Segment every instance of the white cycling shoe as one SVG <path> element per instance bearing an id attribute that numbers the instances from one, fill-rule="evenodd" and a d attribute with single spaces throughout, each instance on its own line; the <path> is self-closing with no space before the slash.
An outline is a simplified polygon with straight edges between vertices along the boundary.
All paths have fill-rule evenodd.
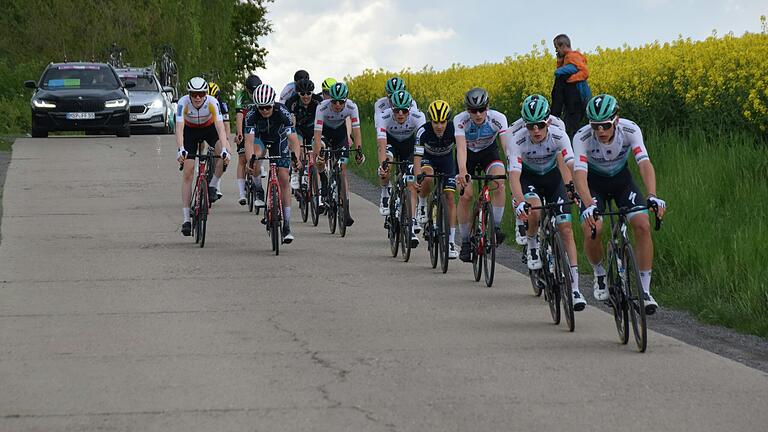
<path id="1" fill-rule="evenodd" d="M 380 203 L 379 212 L 381 216 L 387 216 L 390 214 L 389 203 L 389 197 L 382 197 Z"/>
<path id="2" fill-rule="evenodd" d="M 573 292 L 572 290 L 573 303 L 573 307 L 574 311 L 580 311 L 584 310 L 587 304 L 586 300 L 583 296 L 578 290 L 574 290 Z"/>
<path id="3" fill-rule="evenodd" d="M 427 214 L 426 204 L 422 205 L 423 204 L 418 204 L 417 207 L 416 215 L 416 219 L 419 224 L 424 224 L 426 223 L 428 219 Z"/>
<path id="4" fill-rule="evenodd" d="M 528 248 L 527 253 L 527 265 L 530 270 L 537 270 L 542 268 L 542 262 L 537 248 Z"/>
<path id="5" fill-rule="evenodd" d="M 452 242 L 449 243 L 448 254 L 448 258 L 452 260 L 453 259 L 457 259 L 459 256 L 459 252 L 458 252 L 456 244 Z"/>
<path id="6" fill-rule="evenodd" d="M 609 300 L 609 293 L 605 282 L 606 276 L 596 276 L 594 281 L 593 290 L 593 296 L 596 300 L 601 301 Z"/>

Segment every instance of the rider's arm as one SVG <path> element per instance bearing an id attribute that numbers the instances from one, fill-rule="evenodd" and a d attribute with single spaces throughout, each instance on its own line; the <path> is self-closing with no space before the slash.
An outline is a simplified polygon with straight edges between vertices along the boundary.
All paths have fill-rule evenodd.
<path id="1" fill-rule="evenodd" d="M 242 134 L 243 128 L 243 120 L 244 116 L 242 112 L 238 111 L 236 115 L 236 135 L 239 139 L 243 138 Z"/>
<path id="2" fill-rule="evenodd" d="M 649 196 L 656 196 L 656 179 L 655 170 L 650 160 L 646 159 L 638 164 L 640 174 Z"/>
<path id="3" fill-rule="evenodd" d="M 584 207 L 588 207 L 594 204 L 589 188 L 587 179 L 588 169 L 588 158 L 586 154 L 586 147 L 583 139 L 580 138 L 580 133 L 575 136 L 573 148 L 574 152 L 573 181 L 575 185 L 576 191 L 580 197 Z"/>
<path id="4" fill-rule="evenodd" d="M 231 154 L 231 149 L 227 138 L 227 134 L 225 129 L 224 122 L 218 119 L 214 123 L 218 134 L 219 140 L 222 144 L 222 148 L 226 148 L 227 152 Z"/>
<path id="5" fill-rule="evenodd" d="M 512 145 L 508 145 L 505 149 L 508 161 L 507 165 L 508 173 L 508 181 L 510 186 L 511 194 L 516 203 L 520 203 L 524 201 L 524 197 L 520 181 L 522 166 L 522 158 L 519 149 L 519 145 L 513 143 Z M 508 141 L 515 141 L 514 138 Z"/>
<path id="6" fill-rule="evenodd" d="M 416 130 L 415 136 L 414 157 L 414 163 L 413 167 L 414 175 L 416 176 L 420 175 L 422 171 L 421 166 L 421 161 L 423 157 L 424 151 L 424 145 L 422 141 L 422 137 L 425 131 L 423 126 Z"/>
<path id="7" fill-rule="evenodd" d="M 555 141 L 559 146 L 559 151 L 557 155 L 557 162 L 559 171 L 560 171 L 563 182 L 566 185 L 572 181 L 572 173 L 574 162 L 574 157 L 570 139 L 564 131 L 558 129 L 552 128 L 553 137 Z"/>
<path id="8" fill-rule="evenodd" d="M 362 138 L 360 126 L 360 120 L 359 111 L 356 105 L 353 105 L 352 111 L 349 117 L 347 117 L 347 124 L 351 129 L 353 140 L 356 148 L 362 148 Z"/>
<path id="9" fill-rule="evenodd" d="M 378 154 L 378 160 L 380 164 L 387 159 L 386 154 L 387 140 L 386 127 L 386 123 L 385 119 L 379 116 L 376 123 L 376 138 Z"/>
<path id="10" fill-rule="evenodd" d="M 328 105 L 322 104 L 318 104 L 315 115 L 314 129 L 314 133 L 313 152 L 315 157 L 318 157 L 321 147 L 322 132 L 324 121 L 324 113 Z"/>
<path id="11" fill-rule="evenodd" d="M 175 136 L 177 144 L 177 148 L 183 148 L 184 144 L 183 133 L 185 124 L 184 123 L 184 118 L 183 111 L 185 108 L 184 102 L 184 98 L 177 103 L 177 110 L 175 124 Z"/>
<path id="12" fill-rule="evenodd" d="M 244 147 L 245 151 L 246 161 L 250 161 L 251 157 L 255 154 L 254 144 L 255 138 L 255 132 L 252 128 L 251 130 L 246 132 L 245 139 Z"/>
<path id="13" fill-rule="evenodd" d="M 461 113 L 454 118 L 454 131 L 456 147 L 456 155 L 459 174 L 463 178 L 467 173 L 466 169 L 467 157 L 467 146 L 466 137 L 464 131 L 464 125 L 461 124 Z"/>
<path id="14" fill-rule="evenodd" d="M 621 127 L 630 133 L 625 134 L 630 141 L 631 147 L 631 151 L 635 157 L 643 182 L 649 195 L 656 196 L 656 179 L 655 172 L 646 148 L 644 144 L 643 136 L 640 129 L 637 125 L 630 121 L 622 120 L 617 127 Z"/>

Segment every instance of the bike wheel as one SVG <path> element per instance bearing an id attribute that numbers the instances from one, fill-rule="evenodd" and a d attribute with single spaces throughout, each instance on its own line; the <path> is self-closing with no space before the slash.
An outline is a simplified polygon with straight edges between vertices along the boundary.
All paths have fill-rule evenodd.
<path id="1" fill-rule="evenodd" d="M 310 169 L 309 178 L 309 187 L 310 205 L 311 217 L 313 226 L 317 226 L 319 221 L 318 204 L 320 199 L 316 177 L 316 169 L 314 166 Z"/>
<path id="2" fill-rule="evenodd" d="M 610 304 L 613 310 L 614 318 L 618 336 L 621 344 L 627 344 L 629 339 L 629 319 L 626 298 L 624 293 L 622 281 L 617 268 L 617 260 L 615 256 L 615 252 L 611 250 L 608 255 L 608 261 L 609 265 L 607 273 L 606 282 L 608 286 L 610 297 Z"/>
<path id="3" fill-rule="evenodd" d="M 473 221 L 470 238 L 472 259 L 474 278 L 475 282 L 479 281 L 482 275 L 482 250 L 481 217 L 481 211 L 477 211 L 475 215 Z"/>
<path id="4" fill-rule="evenodd" d="M 628 242 L 624 246 L 623 260 L 625 265 L 624 272 L 625 272 L 624 285 L 633 332 L 637 348 L 639 352 L 645 352 L 647 348 L 647 326 L 643 292 L 639 271 L 632 246 Z"/>
<path id="5" fill-rule="evenodd" d="M 413 227 L 411 202 L 410 201 L 410 190 L 406 189 L 401 190 L 400 207 L 400 219 L 399 223 L 400 233 L 400 243 L 403 262 L 408 262 L 410 258 L 412 248 L 411 239 L 411 235 Z"/>
<path id="6" fill-rule="evenodd" d="M 336 230 L 336 224 L 337 202 L 334 198 L 336 188 L 335 181 L 335 177 L 331 176 L 329 180 L 329 187 L 327 207 L 327 213 L 329 225 L 329 229 L 331 234 L 335 234 Z"/>
<path id="7" fill-rule="evenodd" d="M 348 207 L 349 203 L 346 193 L 345 185 L 341 176 L 337 171 L 336 177 L 337 176 L 336 180 L 338 193 L 337 202 L 338 200 L 338 206 L 337 217 L 339 233 L 341 237 L 345 237 L 347 224 L 346 223 L 346 218 L 349 211 Z"/>
<path id="8" fill-rule="evenodd" d="M 276 256 L 279 255 L 280 244 L 282 240 L 281 235 L 278 205 L 281 205 L 277 192 L 274 187 L 270 194 L 271 206 L 269 213 L 268 223 L 270 224 L 270 233 L 273 252 L 274 250 Z"/>
<path id="9" fill-rule="evenodd" d="M 562 313 L 565 317 L 567 327 L 570 332 L 573 332 L 575 328 L 575 319 L 574 314 L 572 289 L 573 287 L 570 270 L 570 263 L 561 237 L 559 232 L 555 233 L 554 256 L 555 280 L 559 289 L 560 296 L 562 307 Z"/>
<path id="10" fill-rule="evenodd" d="M 210 204 L 208 195 L 207 190 L 207 183 L 203 181 L 203 188 L 201 188 L 200 201 L 199 210 L 200 208 L 200 215 L 198 225 L 199 230 L 200 234 L 200 247 L 203 248 L 205 244 L 206 236 L 207 224 L 207 220 L 209 209 Z"/>
<path id="11" fill-rule="evenodd" d="M 432 268 L 436 268 L 439 260 L 439 230 L 436 226 L 440 216 L 438 203 L 431 198 L 428 205 L 428 220 L 424 227 L 425 235 L 430 258 L 430 263 Z"/>
<path id="12" fill-rule="evenodd" d="M 543 263 L 543 267 L 540 271 L 543 276 L 544 284 L 544 288 L 543 288 L 545 300 L 548 304 L 551 316 L 554 324 L 558 325 L 561 320 L 560 291 L 554 276 L 548 271 L 549 253 L 552 247 L 546 244 L 542 244 L 539 249 L 540 257 Z"/>
<path id="13" fill-rule="evenodd" d="M 450 223 L 444 195 L 441 194 L 438 209 L 438 215 L 439 215 L 437 232 L 438 242 L 438 246 L 441 268 L 442 273 L 447 273 L 449 258 Z"/>
<path id="14" fill-rule="evenodd" d="M 494 228 L 493 215 L 490 202 L 486 202 L 484 205 L 483 220 L 483 270 L 486 286 L 491 287 L 493 283 L 495 272 L 496 237 Z"/>
<path id="15" fill-rule="evenodd" d="M 300 208 L 301 212 L 302 222 L 306 223 L 309 219 L 309 214 L 311 205 L 310 203 L 311 199 L 309 191 L 309 186 L 304 180 L 304 175 L 300 176 L 300 181 L 299 194 L 301 198 L 300 202 Z"/>
<path id="16" fill-rule="evenodd" d="M 253 184 L 251 180 L 247 180 L 245 185 L 247 205 L 248 207 L 248 211 L 251 212 L 253 211 L 254 203 L 254 193 Z"/>

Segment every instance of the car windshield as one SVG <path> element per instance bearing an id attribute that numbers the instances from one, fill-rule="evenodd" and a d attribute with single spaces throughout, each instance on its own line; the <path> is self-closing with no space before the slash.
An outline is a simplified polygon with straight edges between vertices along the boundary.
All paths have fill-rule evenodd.
<path id="1" fill-rule="evenodd" d="M 126 74 L 121 74 L 120 77 L 124 82 L 131 81 L 136 82 L 136 86 L 130 89 L 132 91 L 140 91 L 159 92 L 159 88 L 153 76 L 148 75 Z"/>
<path id="2" fill-rule="evenodd" d="M 49 68 L 46 72 L 42 80 L 42 88 L 50 90 L 63 89 L 116 89 L 120 87 L 115 75 L 112 70 L 105 66 L 93 65 L 60 65 Z"/>

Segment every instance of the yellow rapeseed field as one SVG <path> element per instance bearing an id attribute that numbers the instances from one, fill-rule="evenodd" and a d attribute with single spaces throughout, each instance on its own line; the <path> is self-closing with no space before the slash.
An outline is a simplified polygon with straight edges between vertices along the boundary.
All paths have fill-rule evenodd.
<path id="1" fill-rule="evenodd" d="M 768 132 L 768 32 L 719 36 L 713 35 L 702 42 L 681 38 L 670 43 L 655 42 L 634 48 L 626 46 L 618 49 L 598 49 L 586 53 L 591 74 L 589 80 L 593 94 L 608 93 L 618 97 L 623 115 L 647 125 L 673 125 L 685 128 L 705 128 L 719 131 L 723 127 L 741 127 L 761 133 Z M 549 44 L 543 41 L 528 54 L 506 58 L 503 62 L 473 66 L 455 65 L 443 71 L 428 69 L 417 71 L 406 70 L 396 74 L 406 81 L 407 87 L 422 107 L 438 98 L 446 100 L 454 107 L 460 107 L 465 91 L 478 85 L 489 90 L 492 106 L 508 115 L 510 122 L 519 117 L 520 104 L 526 95 L 536 93 L 550 95 L 555 65 L 554 54 L 547 48 Z M 362 75 L 345 78 L 350 87 L 350 97 L 360 105 L 364 116 L 372 111 L 372 103 L 384 94 L 384 83 L 394 72 L 366 70 Z"/>

